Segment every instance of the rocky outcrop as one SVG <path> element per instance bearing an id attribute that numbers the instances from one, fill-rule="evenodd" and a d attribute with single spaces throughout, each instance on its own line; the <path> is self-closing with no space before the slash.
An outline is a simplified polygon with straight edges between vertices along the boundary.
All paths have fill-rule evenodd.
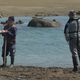
<path id="1" fill-rule="evenodd" d="M 29 27 L 59 27 L 60 24 L 58 24 L 60 23 L 55 20 L 52 20 L 52 21 L 41 18 L 33 18 L 28 24 Z"/>

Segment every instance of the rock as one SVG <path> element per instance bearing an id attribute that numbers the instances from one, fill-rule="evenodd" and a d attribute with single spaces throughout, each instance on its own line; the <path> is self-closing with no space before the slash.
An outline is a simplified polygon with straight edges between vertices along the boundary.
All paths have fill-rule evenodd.
<path id="1" fill-rule="evenodd" d="M 0 17 L 1 18 L 2 18 L 1 14 Z"/>
<path id="2" fill-rule="evenodd" d="M 24 21 L 20 20 L 15 23 L 17 24 L 23 24 L 23 22 Z"/>
<path id="3" fill-rule="evenodd" d="M 59 27 L 60 26 L 59 22 L 57 22 L 54 18 L 53 21 L 51 21 L 46 19 L 40 18 L 36 18 L 36 17 L 32 19 L 28 24 L 29 27 Z"/>

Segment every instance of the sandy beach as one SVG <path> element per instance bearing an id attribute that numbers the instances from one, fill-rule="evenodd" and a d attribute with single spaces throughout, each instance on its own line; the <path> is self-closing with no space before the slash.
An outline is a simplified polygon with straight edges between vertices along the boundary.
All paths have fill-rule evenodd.
<path id="1" fill-rule="evenodd" d="M 0 0 L 0 14 L 2 17 L 15 16 L 60 16 L 67 15 L 70 10 L 80 11 L 80 0 Z M 54 66 L 50 68 L 35 67 L 27 66 L 16 66 L 12 68 L 7 67 L 5 68 L 1 68 L 0 66 L 0 80 L 80 80 L 80 70 L 77 72 L 76 73 L 72 72 L 72 68 L 64 68 L 54 67 Z"/>
<path id="2" fill-rule="evenodd" d="M 53 15 L 51 16 L 57 15 L 55 16 L 60 15 L 67 15 L 69 11 L 73 9 L 77 11 L 79 11 L 80 9 L 80 0 L 0 0 L 0 15 L 3 16 L 3 17 L 12 15 L 17 16 L 50 16 Z"/>
<path id="3" fill-rule="evenodd" d="M 73 70 L 70 68 L 65 68 L 51 67 L 52 68 L 48 67 L 50 68 L 35 67 L 27 66 L 28 67 L 24 66 L 16 66 L 12 68 L 7 67 L 5 68 L 0 68 L 0 80 L 80 80 L 80 71 L 75 73 L 71 71 Z"/>

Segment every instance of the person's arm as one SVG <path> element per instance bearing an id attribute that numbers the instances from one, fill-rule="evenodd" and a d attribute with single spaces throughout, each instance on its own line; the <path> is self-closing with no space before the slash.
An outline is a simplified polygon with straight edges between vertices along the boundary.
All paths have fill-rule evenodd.
<path id="1" fill-rule="evenodd" d="M 16 34 L 17 28 L 16 27 L 12 27 L 8 30 L 0 30 L 0 33 L 3 35 L 1 36 L 5 36 L 14 37 Z"/>
<path id="2" fill-rule="evenodd" d="M 67 24 L 65 26 L 64 31 L 64 35 L 67 42 L 69 41 L 69 35 L 68 31 L 69 33 L 68 28 L 68 21 Z"/>
<path id="3" fill-rule="evenodd" d="M 8 30 L 0 30 L 0 34 L 8 33 Z"/>
<path id="4" fill-rule="evenodd" d="M 17 31 L 16 27 L 12 27 L 9 31 L 8 29 L 7 37 L 8 36 L 14 37 L 16 35 L 16 31 Z"/>

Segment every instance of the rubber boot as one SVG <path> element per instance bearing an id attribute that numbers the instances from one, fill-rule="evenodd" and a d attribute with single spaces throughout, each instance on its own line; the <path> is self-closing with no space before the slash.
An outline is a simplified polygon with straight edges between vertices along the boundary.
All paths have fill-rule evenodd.
<path id="1" fill-rule="evenodd" d="M 3 65 L 2 63 L 1 67 L 6 67 L 7 61 L 7 57 L 4 58 L 3 56 Z"/>
<path id="2" fill-rule="evenodd" d="M 80 53 L 78 53 L 79 60 L 80 62 Z"/>
<path id="3" fill-rule="evenodd" d="M 14 65 L 14 56 L 11 56 L 11 64 Z"/>
<path id="4" fill-rule="evenodd" d="M 72 56 L 73 62 L 73 66 L 74 66 L 73 70 L 74 72 L 78 71 L 78 63 L 77 56 Z"/>
<path id="5" fill-rule="evenodd" d="M 79 56 L 79 62 L 80 60 L 80 54 Z"/>
<path id="6" fill-rule="evenodd" d="M 10 68 L 13 68 L 14 64 L 14 56 L 11 56 L 11 61 Z"/>
<path id="7" fill-rule="evenodd" d="M 80 37 L 77 44 L 77 45 L 78 57 L 80 62 Z"/>

